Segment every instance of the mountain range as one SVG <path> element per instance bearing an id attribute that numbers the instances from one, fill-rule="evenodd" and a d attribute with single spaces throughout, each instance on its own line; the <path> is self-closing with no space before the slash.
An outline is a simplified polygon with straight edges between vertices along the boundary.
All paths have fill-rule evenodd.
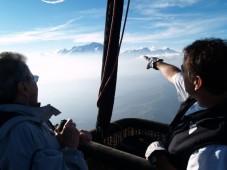
<path id="1" fill-rule="evenodd" d="M 58 54 L 65 55 L 83 54 L 84 53 L 102 53 L 103 49 L 103 45 L 99 43 L 93 42 L 85 45 L 77 46 L 72 47 L 70 50 L 64 49 L 63 49 L 59 51 L 58 50 Z"/>
<path id="2" fill-rule="evenodd" d="M 103 44 L 95 42 L 93 42 L 85 45 L 75 46 L 68 50 L 67 49 L 63 49 L 57 52 L 58 54 L 63 55 L 71 55 L 84 54 L 91 53 L 98 54 L 102 54 L 104 46 L 103 45 Z M 154 47 L 148 48 L 149 47 L 144 47 L 142 48 L 141 48 L 129 50 L 124 51 L 119 54 L 122 56 L 127 56 L 134 57 L 144 55 L 160 55 L 172 54 L 176 54 L 180 53 L 169 48 L 155 49 Z"/>

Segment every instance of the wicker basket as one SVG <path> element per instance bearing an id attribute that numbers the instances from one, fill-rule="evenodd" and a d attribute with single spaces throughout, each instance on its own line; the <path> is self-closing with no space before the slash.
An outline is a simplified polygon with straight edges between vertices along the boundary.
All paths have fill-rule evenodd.
<path id="1" fill-rule="evenodd" d="M 100 138 L 100 134 L 98 134 L 96 130 L 92 131 L 93 140 L 92 144 L 81 149 L 84 151 L 90 170 L 106 170 L 137 169 L 155 169 L 149 163 L 148 161 L 144 159 L 144 154 L 148 145 L 152 142 L 156 140 L 164 140 L 168 125 L 157 122 L 140 119 L 132 118 L 126 118 L 110 123 L 109 127 L 106 130 L 101 139 Z"/>

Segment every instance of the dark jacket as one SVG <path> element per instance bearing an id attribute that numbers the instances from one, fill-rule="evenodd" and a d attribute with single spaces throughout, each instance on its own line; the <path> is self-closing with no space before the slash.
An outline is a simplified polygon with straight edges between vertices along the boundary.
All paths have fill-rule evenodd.
<path id="1" fill-rule="evenodd" d="M 194 99 L 189 99 L 185 102 L 184 102 L 176 117 L 170 125 L 170 129 L 167 135 L 166 139 L 165 144 L 168 149 L 170 161 L 179 169 L 186 169 L 190 155 L 196 150 L 207 145 L 214 144 L 218 144 L 227 145 L 227 138 L 226 134 L 227 130 L 227 102 L 214 107 L 196 112 L 186 116 L 183 115 L 187 110 L 195 101 Z"/>

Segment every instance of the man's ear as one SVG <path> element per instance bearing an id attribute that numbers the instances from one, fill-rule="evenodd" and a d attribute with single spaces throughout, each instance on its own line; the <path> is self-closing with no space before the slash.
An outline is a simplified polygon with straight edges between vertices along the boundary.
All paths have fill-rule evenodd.
<path id="1" fill-rule="evenodd" d="M 23 96 L 26 96 L 28 87 L 27 86 L 26 82 L 22 81 L 20 81 L 17 86 L 18 93 Z"/>
<path id="2" fill-rule="evenodd" d="M 194 91 L 199 91 L 197 90 L 201 89 L 202 85 L 203 85 L 203 81 L 200 76 L 196 76 L 194 79 L 194 83 L 193 81 L 194 87 Z"/>

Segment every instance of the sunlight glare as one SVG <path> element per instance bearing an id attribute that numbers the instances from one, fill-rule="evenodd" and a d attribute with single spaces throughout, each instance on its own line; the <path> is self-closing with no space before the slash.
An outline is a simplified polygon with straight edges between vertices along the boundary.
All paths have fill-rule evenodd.
<path id="1" fill-rule="evenodd" d="M 56 82 L 60 82 L 76 80 L 83 79 L 97 78 L 100 76 L 101 58 L 100 56 L 94 56 L 90 57 L 82 56 L 69 56 L 47 55 L 49 56 L 43 55 L 36 55 L 32 54 L 34 55 L 27 55 L 27 63 L 29 67 L 33 74 L 38 75 L 40 76 L 40 80 L 39 83 L 43 84 Z"/>

